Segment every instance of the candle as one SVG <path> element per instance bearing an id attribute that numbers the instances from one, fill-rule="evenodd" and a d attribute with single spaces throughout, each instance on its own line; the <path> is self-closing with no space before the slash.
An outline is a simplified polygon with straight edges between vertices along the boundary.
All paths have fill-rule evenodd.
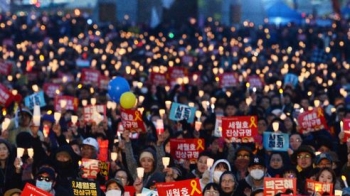
<path id="1" fill-rule="evenodd" d="M 165 110 L 166 109 L 160 109 L 159 112 L 161 118 L 163 119 L 164 118 Z"/>
<path id="2" fill-rule="evenodd" d="M 343 132 L 343 121 L 340 121 L 340 131 Z"/>
<path id="3" fill-rule="evenodd" d="M 200 131 L 202 123 L 203 122 L 197 121 L 195 123 L 195 129 L 196 131 Z"/>
<path id="4" fill-rule="evenodd" d="M 2 128 L 2 132 L 3 131 L 7 129 L 11 121 L 9 118 L 5 118 L 3 122 L 1 128 Z"/>
<path id="5" fill-rule="evenodd" d="M 279 130 L 279 123 L 280 122 L 276 121 L 272 123 L 273 130 L 276 132 Z"/>
<path id="6" fill-rule="evenodd" d="M 17 148 L 17 157 L 20 158 L 22 157 L 24 152 L 24 148 Z"/>
<path id="7" fill-rule="evenodd" d="M 82 100 L 82 106 L 84 106 L 84 108 L 87 104 L 87 100 Z"/>
<path id="8" fill-rule="evenodd" d="M 168 166 L 170 161 L 170 157 L 162 157 L 162 162 L 165 168 L 167 168 L 167 166 Z"/>
<path id="9" fill-rule="evenodd" d="M 91 105 L 95 105 L 97 101 L 97 99 L 95 98 L 91 98 L 90 101 Z"/>
<path id="10" fill-rule="evenodd" d="M 112 161 L 116 161 L 118 156 L 117 152 L 111 152 L 111 159 Z"/>
<path id="11" fill-rule="evenodd" d="M 34 126 L 40 126 L 40 121 L 41 117 L 39 116 L 35 116 L 37 115 L 33 116 L 33 122 Z"/>
<path id="12" fill-rule="evenodd" d="M 137 175 L 139 178 L 143 178 L 144 174 L 144 168 L 142 167 L 138 167 L 137 170 Z"/>
<path id="13" fill-rule="evenodd" d="M 28 153 L 28 156 L 31 158 L 33 158 L 34 153 L 33 148 L 29 148 L 27 149 Z"/>
<path id="14" fill-rule="evenodd" d="M 214 162 L 214 159 L 210 158 L 207 159 L 207 163 L 208 171 L 213 164 Z"/>
<path id="15" fill-rule="evenodd" d="M 169 110 L 172 103 L 171 101 L 167 100 L 168 101 L 165 101 L 167 111 L 168 110 Z"/>
<path id="16" fill-rule="evenodd" d="M 188 103 L 189 107 L 194 107 L 195 106 L 194 102 L 190 102 Z"/>
<path id="17" fill-rule="evenodd" d="M 138 103 L 141 104 L 142 104 L 145 98 L 144 96 L 140 95 L 138 97 Z"/>
<path id="18" fill-rule="evenodd" d="M 71 121 L 73 125 L 76 125 L 78 118 L 78 116 L 74 115 L 71 116 Z"/>
<path id="19" fill-rule="evenodd" d="M 161 119 L 157 119 L 156 124 L 156 130 L 158 135 L 162 134 L 164 131 L 164 127 L 163 120 Z"/>
<path id="20" fill-rule="evenodd" d="M 65 108 L 67 104 L 67 101 L 62 99 L 61 101 L 60 99 L 60 105 L 61 109 Z"/>
<path id="21" fill-rule="evenodd" d="M 344 184 L 345 188 L 349 187 L 348 186 L 346 178 L 343 174 L 341 177 L 341 178 Z"/>
<path id="22" fill-rule="evenodd" d="M 249 94 L 250 84 L 248 81 L 246 84 L 246 93 Z"/>
<path id="23" fill-rule="evenodd" d="M 197 110 L 195 114 L 196 117 L 199 122 L 202 114 L 203 113 L 199 110 Z"/>
<path id="24" fill-rule="evenodd" d="M 283 98 L 283 89 L 279 89 L 280 97 L 282 101 Z"/>
<path id="25" fill-rule="evenodd" d="M 61 117 L 61 113 L 57 112 L 55 112 L 54 114 L 54 118 L 57 125 L 58 124 Z"/>

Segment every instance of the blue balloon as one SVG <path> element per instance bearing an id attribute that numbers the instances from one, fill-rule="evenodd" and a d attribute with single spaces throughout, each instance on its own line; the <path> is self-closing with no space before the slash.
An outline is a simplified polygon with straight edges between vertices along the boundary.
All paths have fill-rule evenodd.
<path id="1" fill-rule="evenodd" d="M 114 79 L 110 80 L 108 87 L 108 94 L 111 99 L 117 103 L 119 103 L 120 98 L 123 93 L 130 91 L 130 86 L 128 82 L 125 78 L 121 77 L 115 77 Z"/>

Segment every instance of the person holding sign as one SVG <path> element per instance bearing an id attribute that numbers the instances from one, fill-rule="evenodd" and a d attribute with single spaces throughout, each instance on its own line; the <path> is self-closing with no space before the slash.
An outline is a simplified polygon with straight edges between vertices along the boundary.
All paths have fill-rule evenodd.
<path id="1" fill-rule="evenodd" d="M 13 119 L 12 119 L 10 124 L 7 129 L 9 134 L 8 137 L 8 141 L 12 144 L 16 144 L 16 137 L 18 133 L 26 131 L 27 132 L 31 133 L 31 131 L 30 126 L 32 122 L 32 118 L 33 114 L 32 113 L 29 109 L 25 108 L 22 108 L 22 110 L 18 110 L 16 113 L 16 117 Z"/>

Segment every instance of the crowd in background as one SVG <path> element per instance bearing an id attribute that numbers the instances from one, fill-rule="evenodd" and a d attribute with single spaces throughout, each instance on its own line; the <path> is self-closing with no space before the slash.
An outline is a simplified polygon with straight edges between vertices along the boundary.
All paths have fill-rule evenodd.
<path id="1" fill-rule="evenodd" d="M 82 179 L 79 161 L 83 158 L 96 159 L 99 151 L 98 139 L 109 140 L 109 152 L 118 152 L 117 161 L 110 160 L 110 170 L 108 179 L 97 179 L 101 185 L 106 185 L 106 193 L 115 189 L 124 191 L 124 186 L 133 186 L 139 194 L 143 188 L 154 189 L 156 182 L 169 182 L 195 178 L 200 178 L 203 195 L 262 195 L 263 177 L 297 178 L 297 189 L 299 194 L 308 195 L 304 185 L 306 179 L 312 178 L 318 181 L 333 183 L 336 190 L 343 190 L 347 185 L 339 178 L 343 175 L 350 184 L 350 143 L 343 142 L 344 133 L 339 123 L 350 115 L 350 98 L 347 93 L 350 89 L 349 73 L 350 61 L 350 22 L 345 20 L 336 21 L 330 26 L 318 26 L 311 21 L 302 25 L 291 24 L 277 25 L 268 23 L 258 26 L 246 21 L 237 27 L 227 27 L 209 18 L 202 27 L 193 18 L 182 25 L 162 24 L 154 30 L 145 25 L 133 26 L 127 23 L 97 25 L 85 15 L 30 13 L 21 15 L 0 14 L 0 42 L 4 43 L 0 49 L 1 60 L 12 62 L 11 74 L 0 76 L 0 83 L 24 98 L 34 93 L 33 85 L 43 88 L 44 84 L 65 76 L 66 80 L 60 80 L 60 90 L 55 94 L 78 97 L 79 105 L 76 111 L 63 109 L 59 123 L 54 120 L 54 98 L 44 95 L 47 105 L 41 108 L 41 126 L 34 126 L 32 120 L 33 112 L 26 108 L 23 100 L 15 100 L 8 106 L 2 106 L 1 123 L 6 117 L 12 120 L 7 129 L 1 131 L 0 148 L 0 194 L 12 195 L 22 189 L 27 181 L 55 195 L 69 195 L 70 179 Z M 80 61 L 88 61 L 91 69 L 98 70 L 103 75 L 111 79 L 115 76 L 124 77 L 129 83 L 134 94 L 146 98 L 136 106 L 144 109 L 142 116 L 147 130 L 136 139 L 130 138 L 129 130 L 124 130 L 119 140 L 116 133 L 121 119 L 119 107 L 107 109 L 107 118 L 98 124 L 84 121 L 82 99 L 90 103 L 91 98 L 96 98 L 98 104 L 108 104 L 107 90 L 96 84 L 82 84 Z M 253 143 L 231 143 L 229 139 L 213 136 L 217 116 L 258 116 L 258 135 Z M 170 156 L 169 143 L 171 138 L 205 138 L 205 149 L 194 164 L 186 160 L 181 161 L 171 160 L 168 168 L 163 167 L 161 157 Z M 194 125 L 184 121 L 175 122 L 168 119 L 169 110 L 164 102 L 168 100 L 187 105 L 191 102 L 202 112 L 200 131 L 195 130 Z M 328 128 L 311 132 L 300 133 L 295 114 L 301 110 L 307 111 L 316 106 L 323 108 Z M 290 134 L 290 149 L 286 152 L 272 152 L 263 149 L 262 132 L 273 131 L 272 124 L 275 120 L 279 122 L 279 131 Z M 169 67 L 185 67 L 190 77 L 197 73 L 196 80 L 192 77 L 174 84 L 160 85 L 153 84 L 150 79 L 151 72 L 166 73 Z M 238 82 L 235 86 L 220 86 L 217 78 L 218 74 L 234 72 Z M 260 77 L 264 84 L 261 88 L 250 88 L 247 84 L 247 78 L 254 75 Z M 25 151 L 23 158 L 17 158 L 16 147 L 33 148 L 35 153 L 31 159 Z M 155 121 L 162 118 L 165 125 L 164 134 L 156 134 Z M 136 174 L 136 166 L 144 167 L 145 175 L 141 180 Z M 285 79 L 286 74 L 295 74 L 298 80 L 293 82 Z M 216 161 L 209 171 L 206 162 L 209 157 Z M 78 124 L 71 124 L 71 115 L 78 115 Z M 43 134 L 44 127 L 51 129 L 48 135 Z M 210 105 L 202 105 L 202 101 L 212 101 Z M 166 115 L 160 115 L 160 109 L 166 109 Z"/>

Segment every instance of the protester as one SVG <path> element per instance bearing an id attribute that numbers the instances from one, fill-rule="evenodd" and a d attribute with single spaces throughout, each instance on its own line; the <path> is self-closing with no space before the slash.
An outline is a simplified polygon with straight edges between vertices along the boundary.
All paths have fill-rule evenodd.
<path id="1" fill-rule="evenodd" d="M 221 191 L 220 195 L 225 196 L 234 196 L 235 194 L 236 189 L 238 185 L 238 183 L 234 175 L 231 171 L 226 171 L 221 175 L 219 183 L 221 187 Z"/>

